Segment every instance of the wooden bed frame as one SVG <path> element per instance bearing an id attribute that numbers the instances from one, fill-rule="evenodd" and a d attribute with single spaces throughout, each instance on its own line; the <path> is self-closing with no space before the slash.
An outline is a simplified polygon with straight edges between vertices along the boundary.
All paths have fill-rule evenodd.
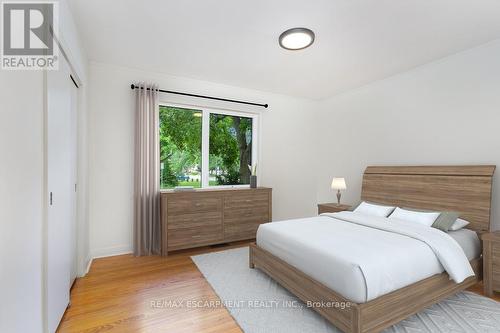
<path id="1" fill-rule="evenodd" d="M 304 302 L 315 302 L 312 307 L 338 328 L 346 332 L 360 333 L 379 332 L 435 303 L 475 284 L 482 280 L 482 258 L 470 261 L 476 275 L 458 284 L 450 280 L 447 273 L 438 274 L 365 303 L 358 304 L 350 301 L 282 260 L 254 244 L 250 245 L 249 268 L 258 268 L 266 273 Z M 495 166 L 417 166 L 413 167 L 393 166 L 386 167 L 378 166 L 369 166 L 365 171 L 363 179 L 361 200 L 411 208 L 444 211 L 457 211 L 461 213 L 461 217 L 471 222 L 467 227 L 479 233 L 490 231 L 490 216 L 492 181 Z"/>

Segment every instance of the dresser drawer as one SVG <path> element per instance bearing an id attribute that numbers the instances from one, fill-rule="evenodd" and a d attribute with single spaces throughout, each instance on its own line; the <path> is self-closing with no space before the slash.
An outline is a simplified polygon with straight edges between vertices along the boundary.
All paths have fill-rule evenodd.
<path id="1" fill-rule="evenodd" d="M 269 191 L 253 191 L 255 192 L 242 193 L 238 193 L 234 195 L 227 195 L 225 198 L 224 209 L 234 209 L 254 207 L 269 207 Z"/>
<path id="2" fill-rule="evenodd" d="M 491 246 L 491 269 L 492 275 L 493 289 L 500 291 L 500 244 L 496 243 L 492 243 Z"/>
<path id="3" fill-rule="evenodd" d="M 206 213 L 195 213 L 176 215 L 171 216 L 168 220 L 167 226 L 168 230 L 182 229 L 197 228 L 205 226 L 215 226 L 222 225 L 222 212 L 208 212 Z"/>
<path id="4" fill-rule="evenodd" d="M 269 222 L 269 207 L 255 207 L 253 208 L 247 208 L 233 209 L 225 211 L 224 220 L 224 236 L 226 240 L 234 241 L 244 239 L 252 239 L 256 237 L 256 231 L 260 224 Z"/>
<path id="5" fill-rule="evenodd" d="M 493 265 L 492 274 L 492 286 L 493 290 L 500 292 L 500 265 Z"/>
<path id="6" fill-rule="evenodd" d="M 500 266 L 500 243 L 492 243 L 491 245 L 493 261 L 495 263 L 499 263 Z"/>
<path id="7" fill-rule="evenodd" d="M 213 212 L 220 211 L 222 207 L 222 197 L 207 196 L 192 194 L 194 195 L 183 197 L 182 196 L 176 197 L 172 197 L 167 199 L 167 213 L 169 216 L 182 214 L 202 212 Z"/>
<path id="8" fill-rule="evenodd" d="M 222 241 L 223 237 L 223 230 L 221 222 L 219 225 L 214 225 L 204 226 L 193 228 L 188 228 L 169 230 L 168 233 L 168 240 L 167 245 L 170 250 L 174 249 L 189 248 L 199 246 L 207 245 L 215 243 Z"/>
<path id="9" fill-rule="evenodd" d="M 500 232 L 494 232 L 492 233 L 486 233 L 482 235 L 483 245 L 483 280 L 484 292 L 486 296 L 493 296 L 495 291 L 500 292 Z"/>
<path id="10" fill-rule="evenodd" d="M 227 241 L 234 241 L 248 239 L 252 239 L 256 238 L 256 234 L 258 227 L 263 223 L 258 221 L 252 220 L 247 220 L 240 223 L 230 223 L 224 225 L 224 239 Z"/>
<path id="11" fill-rule="evenodd" d="M 492 275 L 492 286 L 494 290 L 499 291 L 500 291 L 500 243 L 495 242 L 491 244 L 491 256 L 492 256 L 491 260 L 492 264 L 491 263 Z"/>
<path id="12" fill-rule="evenodd" d="M 269 221 L 269 206 L 255 206 L 257 207 L 240 208 L 224 209 L 224 219 L 225 223 L 238 223 L 238 221 L 249 220 L 253 220 L 265 222 Z"/>

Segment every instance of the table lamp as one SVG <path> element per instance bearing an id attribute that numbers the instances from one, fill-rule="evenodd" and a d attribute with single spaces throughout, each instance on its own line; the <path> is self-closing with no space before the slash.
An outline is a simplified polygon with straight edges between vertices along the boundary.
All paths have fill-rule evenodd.
<path id="1" fill-rule="evenodd" d="M 341 194 L 341 190 L 345 190 L 346 188 L 345 178 L 333 178 L 331 185 L 331 188 L 335 190 L 337 190 L 337 205 L 340 205 Z"/>

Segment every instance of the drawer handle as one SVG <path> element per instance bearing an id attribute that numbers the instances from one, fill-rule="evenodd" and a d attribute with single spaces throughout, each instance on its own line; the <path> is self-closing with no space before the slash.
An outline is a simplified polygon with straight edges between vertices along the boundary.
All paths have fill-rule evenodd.
<path id="1" fill-rule="evenodd" d="M 192 238 L 200 238 L 203 236 L 199 235 L 193 235 Z"/>
<path id="2" fill-rule="evenodd" d="M 249 217 L 253 215 L 252 212 L 248 212 L 244 215 L 247 217 Z"/>
<path id="3" fill-rule="evenodd" d="M 196 208 L 197 207 L 199 207 L 203 204 L 199 203 L 195 203 Z"/>
<path id="4" fill-rule="evenodd" d="M 253 200 L 250 199 L 246 199 L 245 202 L 249 203 Z"/>

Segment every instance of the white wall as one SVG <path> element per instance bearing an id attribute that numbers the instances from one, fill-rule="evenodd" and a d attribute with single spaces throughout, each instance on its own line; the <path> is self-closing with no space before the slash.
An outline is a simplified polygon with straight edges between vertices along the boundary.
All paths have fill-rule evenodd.
<path id="1" fill-rule="evenodd" d="M 344 196 L 347 203 L 359 200 L 363 170 L 367 165 L 442 164 L 500 164 L 500 39 L 481 47 L 469 50 L 390 78 L 332 98 L 322 103 L 321 121 L 318 130 L 322 135 L 318 142 L 322 144 L 321 159 L 317 160 L 320 168 L 318 179 L 318 201 L 334 201 L 334 194 L 329 188 L 332 175 L 345 176 L 348 188 Z M 492 218 L 495 228 L 500 228 L 500 188 L 498 170 L 494 180 Z"/>
<path id="2" fill-rule="evenodd" d="M 142 81 L 158 83 L 161 88 L 267 103 L 271 106 L 266 110 L 236 106 L 232 106 L 235 110 L 246 111 L 253 110 L 261 113 L 261 145 L 259 164 L 260 173 L 259 185 L 273 187 L 273 220 L 313 215 L 315 211 L 316 198 L 315 159 L 316 155 L 315 116 L 318 104 L 311 101 L 195 80 L 175 77 L 98 63 L 91 63 L 89 73 L 90 100 L 89 104 L 90 204 L 89 210 L 90 228 L 90 248 L 92 256 L 102 256 L 132 251 L 133 200 L 133 133 L 135 94 L 130 88 L 131 83 Z M 228 104 L 183 98 L 162 94 L 162 100 L 168 102 L 200 104 L 213 107 L 228 107 Z"/>
<path id="3" fill-rule="evenodd" d="M 43 194 L 43 73 L 39 71 L 3 71 L 0 75 L 0 154 L 1 158 L 0 169 L 1 182 L 0 189 L 0 293 L 1 297 L 0 308 L 0 332 L 42 332 L 42 238 L 43 210 L 42 206 Z"/>
<path id="4" fill-rule="evenodd" d="M 272 107 L 261 112 L 262 116 L 260 164 L 261 168 L 260 185 L 274 187 L 274 220 L 314 215 L 316 202 L 335 201 L 335 194 L 329 187 L 332 176 L 345 176 L 349 186 L 343 197 L 345 202 L 353 202 L 359 199 L 363 171 L 367 165 L 444 164 L 500 164 L 500 142 L 497 132 L 500 119 L 500 40 L 457 54 L 401 74 L 319 102 L 142 71 L 93 62 L 89 71 L 90 103 L 89 135 L 90 153 L 90 250 L 92 256 L 103 256 L 132 251 L 132 159 L 134 95 L 129 87 L 132 82 L 145 81 L 158 83 L 162 88 L 265 102 Z M 500 202 L 498 176 L 494 180 L 492 217 L 495 228 L 500 228 L 499 206 Z M 209 103 L 163 95 L 170 102 L 185 103 Z"/>

